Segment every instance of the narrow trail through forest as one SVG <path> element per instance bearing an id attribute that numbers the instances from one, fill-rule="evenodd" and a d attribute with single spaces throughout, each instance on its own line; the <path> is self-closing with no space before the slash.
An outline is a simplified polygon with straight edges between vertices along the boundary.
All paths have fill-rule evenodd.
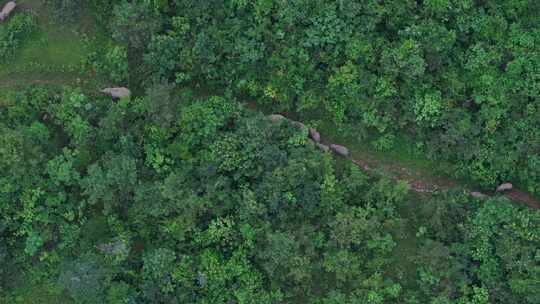
<path id="1" fill-rule="evenodd" d="M 451 189 L 460 186 L 466 188 L 462 184 L 450 179 L 436 178 L 425 177 L 429 175 L 416 169 L 409 168 L 402 164 L 397 164 L 388 165 L 374 155 L 369 159 L 361 159 L 350 157 L 347 158 L 369 174 L 377 173 L 377 172 L 388 176 L 394 180 L 407 182 L 411 190 L 420 193 L 434 193 L 438 191 Z M 531 195 L 525 191 L 515 188 L 504 193 L 488 192 L 482 192 L 469 189 L 471 194 L 475 192 L 481 196 L 490 197 L 490 196 L 501 195 L 513 202 L 535 209 L 540 209 L 540 203 Z M 65 78 L 56 79 L 52 77 L 46 80 L 44 79 L 35 79 L 29 83 L 42 85 L 51 84 L 62 85 L 68 83 Z M 20 83 L 3 83 L 0 87 L 12 87 L 23 86 Z M 320 142 L 329 146 L 333 141 L 323 136 Z M 255 111 L 261 111 L 249 103 L 248 108 Z M 410 173 L 414 171 L 414 174 Z"/>
<path id="2" fill-rule="evenodd" d="M 456 187 L 468 188 L 458 181 L 448 178 L 435 177 L 429 171 L 411 167 L 397 160 L 390 162 L 374 154 L 356 153 L 355 148 L 347 147 L 353 152 L 349 159 L 367 172 L 373 173 L 377 172 L 386 175 L 395 180 L 407 181 L 411 190 L 420 193 L 431 193 Z M 47 73 L 3 71 L 0 70 L 0 88 L 14 88 L 31 84 L 38 85 L 56 85 L 77 84 L 81 86 L 81 82 L 85 82 L 85 75 L 70 72 L 60 71 L 47 72 Z M 58 44 L 77 38 L 70 36 L 66 38 L 65 29 L 60 29 L 52 26 L 49 17 L 50 12 L 44 10 L 45 6 L 41 1 L 29 0 L 20 0 L 18 11 L 31 11 L 37 14 L 41 27 L 46 29 L 51 39 L 50 44 Z M 479 196 L 488 196 L 503 195 L 511 201 L 519 203 L 535 209 L 540 209 L 540 203 L 531 195 L 525 191 L 514 189 L 503 193 L 489 192 L 474 192 Z M 330 145 L 334 139 L 323 137 L 321 143 Z M 260 111 L 259 107 L 251 102 L 246 105 L 253 110 Z M 78 46 L 79 42 L 75 41 L 74 46 Z"/>
<path id="3" fill-rule="evenodd" d="M 420 193 L 432 193 L 443 190 L 447 190 L 459 186 L 459 184 L 451 180 L 437 180 L 415 179 L 406 173 L 394 172 L 385 171 L 394 179 L 406 181 L 409 185 L 411 190 Z M 501 194 L 511 201 L 522 204 L 534 209 L 540 209 L 540 204 L 536 199 L 526 192 L 518 189 L 514 189 Z M 364 160 L 354 159 L 349 159 L 366 172 L 375 172 L 378 168 L 376 164 L 371 164 Z M 495 192 L 489 192 L 471 191 L 471 196 L 473 192 L 475 192 L 482 196 L 488 197 L 498 195 L 502 195 Z M 400 170 L 403 172 L 407 172 L 407 170 Z"/>
<path id="4" fill-rule="evenodd" d="M 420 193 L 434 193 L 438 191 L 442 191 L 457 187 L 468 188 L 456 181 L 451 179 L 441 178 L 436 179 L 427 177 L 429 175 L 422 172 L 417 169 L 408 168 L 402 164 L 389 166 L 375 156 L 369 160 L 367 159 L 360 159 L 349 156 L 348 159 L 357 165 L 363 170 L 371 174 L 378 173 L 388 176 L 392 179 L 398 181 L 406 181 L 411 190 Z M 535 209 L 540 209 L 540 203 L 531 195 L 525 191 L 515 188 L 511 190 L 499 193 L 495 191 L 489 192 L 483 192 L 473 189 L 468 189 L 471 196 L 475 196 L 478 198 L 486 198 L 499 195 L 505 197 L 510 201 L 516 203 Z M 339 144 L 321 135 L 320 142 L 328 146 L 332 144 Z M 412 174 L 413 170 L 416 174 Z"/>

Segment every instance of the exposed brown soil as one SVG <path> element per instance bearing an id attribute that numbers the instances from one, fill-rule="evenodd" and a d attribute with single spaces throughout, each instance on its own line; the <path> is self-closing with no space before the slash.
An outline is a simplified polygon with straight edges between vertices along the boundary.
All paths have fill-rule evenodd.
<path id="1" fill-rule="evenodd" d="M 531 208 L 536 209 L 540 209 L 540 203 L 536 200 L 529 194 L 526 192 L 516 189 L 517 190 L 512 190 L 506 193 L 505 192 L 505 197 L 514 202 L 519 202 L 517 203 L 523 204 Z"/>
<path id="2" fill-rule="evenodd" d="M 409 185 L 411 190 L 420 193 L 431 193 L 442 190 L 447 190 L 458 185 L 453 181 L 440 179 L 438 180 L 414 178 L 405 168 L 389 168 L 387 167 L 382 169 L 384 172 L 389 173 L 392 178 L 396 180 L 405 180 Z M 526 192 L 518 189 L 515 189 L 504 193 L 503 195 L 511 201 L 535 209 L 540 209 L 540 204 L 536 199 Z M 373 172 L 379 169 L 375 163 L 363 160 L 351 158 L 351 161 L 367 172 Z M 484 193 L 477 191 L 477 193 L 487 198 L 488 197 L 497 195 L 499 193 Z M 417 172 L 416 175 L 421 177 L 421 173 Z M 472 196 L 473 191 L 471 191 Z"/>
<path id="3" fill-rule="evenodd" d="M 410 189 L 418 193 L 432 193 L 443 190 L 447 190 L 459 186 L 454 180 L 429 177 L 425 177 L 423 173 L 419 171 L 412 172 L 406 168 L 395 165 L 385 165 L 376 160 L 369 160 L 348 158 L 365 171 L 371 173 L 376 172 L 383 172 L 388 175 L 393 179 L 397 181 L 405 181 L 409 184 Z M 470 191 L 471 196 L 487 198 L 493 196 L 502 195 L 511 201 L 535 209 L 540 209 L 540 203 L 527 192 L 518 189 L 514 189 L 503 193 L 494 192 L 490 193 L 475 191 Z M 326 140 L 321 141 L 327 145 L 332 144 Z"/>

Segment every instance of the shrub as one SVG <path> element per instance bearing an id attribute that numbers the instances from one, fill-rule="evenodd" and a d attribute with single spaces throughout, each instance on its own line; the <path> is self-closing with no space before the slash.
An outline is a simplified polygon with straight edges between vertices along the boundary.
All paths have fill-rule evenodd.
<path id="1" fill-rule="evenodd" d="M 35 16 L 31 14 L 26 13 L 24 14 L 18 14 L 9 19 L 9 20 L 5 26 L 0 27 L 0 63 L 8 61 L 11 57 L 15 55 L 17 51 L 21 46 L 37 29 L 37 22 Z"/>

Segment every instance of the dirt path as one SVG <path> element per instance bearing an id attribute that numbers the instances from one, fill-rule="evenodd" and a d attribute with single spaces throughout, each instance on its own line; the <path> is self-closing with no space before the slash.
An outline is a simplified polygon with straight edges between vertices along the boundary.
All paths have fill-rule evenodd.
<path id="1" fill-rule="evenodd" d="M 415 179 L 408 174 L 406 169 L 402 168 L 401 172 L 394 172 L 382 169 L 384 172 L 389 174 L 394 180 L 402 180 L 407 182 L 412 190 L 418 193 L 432 193 L 443 190 L 447 190 L 459 186 L 457 183 L 451 180 L 437 180 Z M 536 199 L 526 192 L 518 189 L 515 189 L 506 192 L 502 195 L 511 201 L 536 209 L 540 209 L 540 204 Z M 356 159 L 349 159 L 365 171 L 371 173 L 375 172 L 379 169 L 376 164 L 370 163 L 364 160 Z M 495 192 L 488 193 L 477 191 L 471 191 L 471 196 L 473 192 L 475 192 L 486 197 L 501 195 Z"/>
<path id="2" fill-rule="evenodd" d="M 519 202 L 517 203 L 523 204 L 531 208 L 536 209 L 540 209 L 540 203 L 533 197 L 528 193 L 524 191 L 517 189 L 508 192 L 503 195 L 513 202 Z"/>
<path id="3" fill-rule="evenodd" d="M 26 73 L 6 73 L 4 74 L 0 73 L 0 88 L 12 88 L 25 87 L 31 85 L 56 85 L 73 84 L 77 84 L 80 80 L 81 75 L 77 73 L 71 72 L 65 72 L 63 73 L 59 72 L 35 73 L 28 72 Z"/>
<path id="4" fill-rule="evenodd" d="M 370 155 L 370 159 L 361 159 L 350 157 L 347 158 L 368 173 L 373 174 L 377 172 L 382 173 L 397 181 L 404 181 L 408 183 L 411 190 L 420 193 L 434 193 L 438 191 L 447 190 L 457 187 L 464 187 L 454 180 L 442 178 L 436 178 L 428 176 L 417 170 L 412 170 L 404 166 L 394 164 L 389 165 L 375 158 Z M 540 209 L 540 203 L 531 195 L 525 191 L 518 189 L 514 189 L 503 193 L 491 192 L 482 192 L 469 189 L 470 196 L 479 198 L 485 198 L 502 195 L 512 202 L 529 207 L 533 209 Z M 333 143 L 322 137 L 320 142 L 328 146 Z"/>
<path id="5" fill-rule="evenodd" d="M 447 179 L 439 179 L 435 180 L 431 179 L 422 179 L 412 176 L 406 168 L 387 168 L 389 167 L 382 168 L 379 163 L 369 162 L 365 160 L 349 158 L 353 162 L 365 171 L 371 173 L 381 170 L 389 175 L 395 180 L 402 180 L 407 182 L 412 190 L 418 193 L 432 193 L 443 190 L 448 190 L 460 185 L 454 181 Z M 535 209 L 540 209 L 540 203 L 528 193 L 519 189 L 515 189 L 504 192 L 502 195 L 513 202 Z M 489 197 L 499 195 L 501 194 L 494 192 L 489 193 L 477 191 L 470 191 L 471 196 L 482 196 Z"/>

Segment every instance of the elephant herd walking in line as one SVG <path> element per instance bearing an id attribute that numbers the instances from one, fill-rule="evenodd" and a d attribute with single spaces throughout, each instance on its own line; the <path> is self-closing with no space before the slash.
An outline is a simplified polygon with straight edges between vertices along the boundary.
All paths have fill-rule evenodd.
<path id="1" fill-rule="evenodd" d="M 337 155 L 347 158 L 351 156 L 348 148 L 342 145 L 334 144 L 327 145 L 321 142 L 321 135 L 317 130 L 313 128 L 308 128 L 308 138 L 312 140 L 316 147 L 324 152 L 328 152 L 331 151 Z M 305 129 L 307 127 L 302 123 L 297 121 L 291 120 L 280 114 L 273 114 L 266 116 L 270 121 L 274 123 L 278 123 L 284 121 L 288 121 L 297 127 L 301 129 Z M 497 187 L 496 192 L 500 193 L 509 191 L 513 189 L 513 185 L 510 183 L 503 183 Z M 485 194 L 477 191 L 473 191 L 469 193 L 472 197 L 480 199 L 484 199 L 489 196 Z M 418 192 L 425 192 L 413 187 L 411 189 Z M 364 169 L 369 168 L 364 166 Z"/>

